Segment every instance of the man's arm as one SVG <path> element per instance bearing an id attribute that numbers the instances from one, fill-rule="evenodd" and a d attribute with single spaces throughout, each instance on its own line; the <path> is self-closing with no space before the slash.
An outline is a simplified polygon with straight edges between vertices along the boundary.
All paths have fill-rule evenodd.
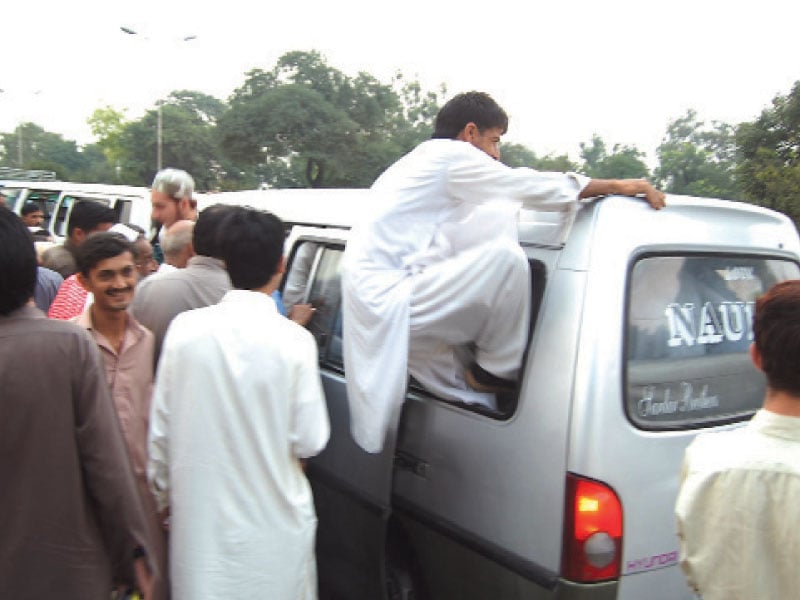
<path id="1" fill-rule="evenodd" d="M 329 439 L 330 427 L 326 401 L 322 389 L 318 366 L 318 356 L 316 343 L 309 332 L 304 332 L 305 338 L 298 348 L 299 353 L 295 367 L 295 382 L 290 437 L 293 454 L 298 458 L 302 459 L 314 456 L 323 450 Z"/>
<path id="2" fill-rule="evenodd" d="M 173 352 L 170 345 L 166 344 L 158 369 L 151 406 L 148 436 L 148 453 L 147 476 L 149 485 L 157 504 L 157 509 L 162 517 L 167 514 L 170 487 L 169 474 L 169 421 L 170 413 L 168 399 L 170 392 Z"/>
<path id="3" fill-rule="evenodd" d="M 665 198 L 665 194 L 653 187 L 650 183 L 643 179 L 592 179 L 586 187 L 579 194 L 579 199 L 610 195 L 643 196 L 653 209 L 660 209 L 666 207 Z"/>

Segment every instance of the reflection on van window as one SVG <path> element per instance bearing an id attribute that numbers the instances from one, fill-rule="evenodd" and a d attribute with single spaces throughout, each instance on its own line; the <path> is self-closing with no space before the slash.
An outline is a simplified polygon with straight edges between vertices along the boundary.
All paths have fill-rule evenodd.
<path id="1" fill-rule="evenodd" d="M 295 253 L 288 273 L 283 293 L 284 302 L 287 309 L 296 303 L 305 302 L 311 303 L 316 310 L 314 315 L 307 327 L 318 343 L 320 363 L 337 368 L 343 367 L 340 267 L 343 250 L 339 247 L 328 247 L 316 242 L 304 242 Z"/>
<path id="2" fill-rule="evenodd" d="M 85 199 L 70 195 L 65 195 L 62 200 L 55 218 L 53 230 L 56 236 L 67 237 L 67 220 L 72 208 L 77 202 L 96 202 L 109 207 L 110 201 L 107 199 L 101 199 L 97 198 Z"/>
<path id="3" fill-rule="evenodd" d="M 3 188 L 2 192 L 6 199 L 6 205 L 11 211 L 15 211 L 20 197 L 21 197 L 22 190 L 13 188 Z"/>
<path id="4" fill-rule="evenodd" d="M 44 229 L 48 229 L 53 216 L 53 212 L 57 204 L 59 192 L 55 191 L 49 191 L 31 190 L 24 202 L 32 202 L 38 205 L 42 210 L 44 214 L 44 220 L 40 227 Z"/>
<path id="5" fill-rule="evenodd" d="M 748 416 L 760 406 L 764 393 L 765 379 L 750 362 L 748 348 L 753 339 L 752 322 L 755 299 L 776 283 L 800 276 L 798 265 L 790 261 L 736 256 L 657 256 L 641 259 L 635 264 L 631 276 L 628 300 L 626 379 L 626 412 L 633 423 L 646 429 L 668 429 L 705 426 L 716 421 Z"/>
<path id="6" fill-rule="evenodd" d="M 300 244 L 294 254 L 292 260 L 289 270 L 286 275 L 286 280 L 282 294 L 284 305 L 288 312 L 295 304 L 308 302 L 306 295 L 308 287 L 308 283 L 317 256 L 317 252 L 321 245 L 315 242 L 305 241 Z"/>

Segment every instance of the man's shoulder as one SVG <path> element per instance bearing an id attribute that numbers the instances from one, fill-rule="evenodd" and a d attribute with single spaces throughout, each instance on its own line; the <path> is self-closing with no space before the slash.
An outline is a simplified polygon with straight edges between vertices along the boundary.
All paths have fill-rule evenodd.
<path id="1" fill-rule="evenodd" d="M 687 449 L 686 453 L 687 465 L 690 473 L 704 473 L 709 474 L 736 471 L 774 471 L 795 472 L 800 476 L 800 444 L 777 440 L 773 436 L 765 435 L 751 422 L 741 427 L 728 431 L 703 433 L 697 436 Z"/>
<path id="2" fill-rule="evenodd" d="M 317 353 L 317 345 L 316 338 L 304 327 L 298 324 L 286 317 L 280 315 L 276 315 L 274 326 L 271 333 L 278 342 L 281 345 L 287 349 L 293 348 L 300 354 L 305 354 L 313 352 Z"/>
<path id="3" fill-rule="evenodd" d="M 747 443 L 748 431 L 746 426 L 729 430 L 713 432 L 706 432 L 698 434 L 690 444 L 687 449 L 687 456 L 699 460 L 712 457 L 719 458 L 727 457 L 730 458 L 732 452 L 738 448 Z"/>
<path id="4" fill-rule="evenodd" d="M 43 350 L 50 348 L 62 353 L 71 344 L 86 344 L 93 345 L 94 343 L 86 329 L 71 321 L 56 319 L 48 319 L 37 309 L 26 307 L 17 316 L 0 320 L 0 331 L 2 337 L 18 335 L 20 339 L 14 341 L 15 348 L 30 342 Z M 42 344 L 41 340 L 46 338 L 50 340 L 53 344 Z M 31 310 L 39 314 L 34 315 Z"/>
<path id="5" fill-rule="evenodd" d="M 134 303 L 138 297 L 140 304 L 145 297 L 152 298 L 157 298 L 168 297 L 176 294 L 180 294 L 183 290 L 192 285 L 193 278 L 185 273 L 185 268 L 177 271 L 161 273 L 153 275 L 142 280 L 137 286 L 135 292 Z"/>
<path id="6" fill-rule="evenodd" d="M 175 316 L 170 324 L 169 331 L 178 331 L 182 333 L 183 337 L 202 337 L 217 324 L 215 316 L 219 311 L 219 306 L 216 304 L 206 306 L 187 309 L 182 311 Z"/>
<path id="7" fill-rule="evenodd" d="M 40 265 L 37 269 L 37 281 L 40 283 L 51 283 L 56 285 L 60 285 L 65 279 L 57 272 L 49 268 Z"/>

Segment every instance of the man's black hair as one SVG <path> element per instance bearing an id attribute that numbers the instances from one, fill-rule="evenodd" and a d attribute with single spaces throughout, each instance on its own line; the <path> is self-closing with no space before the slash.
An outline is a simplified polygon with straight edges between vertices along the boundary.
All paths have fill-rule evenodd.
<path id="1" fill-rule="evenodd" d="M 36 212 L 40 212 L 44 213 L 44 212 L 40 205 L 34 202 L 30 201 L 24 204 L 20 211 L 21 216 L 25 216 L 32 213 Z"/>
<path id="2" fill-rule="evenodd" d="M 504 135 L 508 128 L 508 117 L 504 110 L 487 94 L 482 92 L 472 91 L 459 94 L 450 99 L 439 111 L 435 120 L 432 138 L 439 139 L 455 139 L 468 123 L 473 122 L 481 132 L 491 128 L 501 128 Z"/>
<path id="3" fill-rule="evenodd" d="M 196 254 L 206 256 L 217 258 L 222 258 L 220 248 L 218 243 L 219 239 L 218 233 L 221 225 L 229 214 L 238 208 L 232 205 L 216 204 L 203 210 L 199 215 L 193 230 L 192 242 Z"/>
<path id="4" fill-rule="evenodd" d="M 267 284 L 277 271 L 283 254 L 284 238 L 284 225 L 278 217 L 271 213 L 247 207 L 238 208 L 227 216 L 220 232 L 220 246 L 229 276 L 234 287 L 238 289 L 253 290 L 260 288 Z"/>
<path id="5" fill-rule="evenodd" d="M 69 219 L 67 234 L 71 236 L 74 230 L 78 228 L 88 234 L 104 223 L 117 223 L 117 216 L 113 209 L 100 203 L 91 201 L 79 201 L 73 207 Z"/>
<path id="6" fill-rule="evenodd" d="M 36 282 L 38 261 L 32 237 L 26 226 L 15 214 L 5 207 L 0 207 L 0 269 L 0 315 L 6 315 L 23 306 L 32 298 Z"/>
<path id="7" fill-rule="evenodd" d="M 78 270 L 84 277 L 88 277 L 90 272 L 100 261 L 115 257 L 126 252 L 130 252 L 135 261 L 137 254 L 135 246 L 121 234 L 114 232 L 97 232 L 88 236 L 84 242 L 76 249 L 75 258 Z"/>

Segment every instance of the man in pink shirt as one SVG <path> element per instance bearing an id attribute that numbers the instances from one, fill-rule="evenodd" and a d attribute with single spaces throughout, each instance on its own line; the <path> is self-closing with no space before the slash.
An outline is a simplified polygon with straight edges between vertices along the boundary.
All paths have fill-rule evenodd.
<path id="1" fill-rule="evenodd" d="M 103 232 L 89 236 L 76 252 L 77 280 L 83 288 L 94 296 L 94 302 L 81 314 L 72 320 L 87 329 L 97 343 L 104 361 L 107 379 L 129 452 L 131 462 L 148 519 L 149 533 L 153 541 L 155 559 L 158 563 L 162 574 L 167 574 L 164 532 L 161 530 L 154 500 L 149 491 L 146 478 L 148 424 L 153 384 L 153 369 L 154 335 L 134 319 L 127 310 L 132 300 L 138 278 L 134 247 L 125 237 L 117 233 Z M 167 598 L 168 587 L 164 578 L 156 578 L 153 583 L 153 599 Z"/>

